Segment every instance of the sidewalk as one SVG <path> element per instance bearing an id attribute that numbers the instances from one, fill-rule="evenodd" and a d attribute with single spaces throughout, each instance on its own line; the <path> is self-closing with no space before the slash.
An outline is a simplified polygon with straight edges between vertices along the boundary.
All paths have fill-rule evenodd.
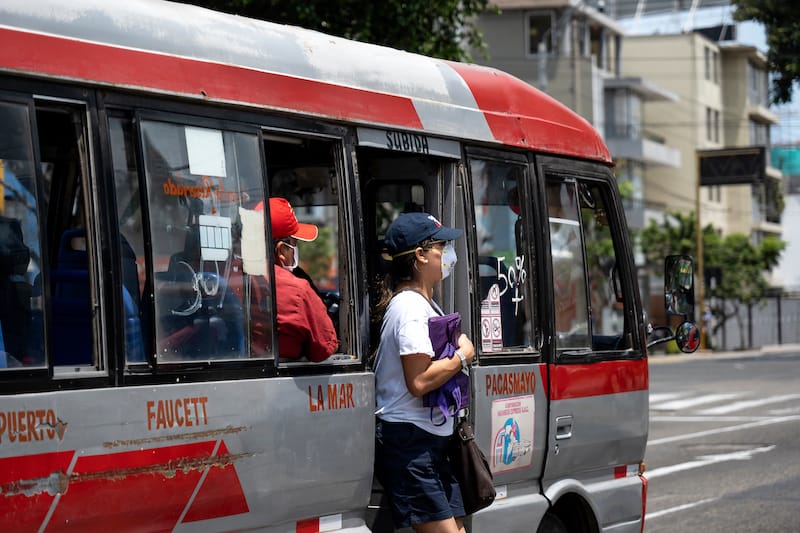
<path id="1" fill-rule="evenodd" d="M 760 348 L 737 351 L 725 351 L 699 350 L 692 354 L 679 353 L 675 354 L 667 354 L 663 353 L 651 354 L 649 358 L 650 363 L 664 363 L 685 361 L 691 359 L 734 359 L 755 357 L 793 353 L 800 353 L 800 344 L 783 344 L 779 345 L 767 345 Z"/>

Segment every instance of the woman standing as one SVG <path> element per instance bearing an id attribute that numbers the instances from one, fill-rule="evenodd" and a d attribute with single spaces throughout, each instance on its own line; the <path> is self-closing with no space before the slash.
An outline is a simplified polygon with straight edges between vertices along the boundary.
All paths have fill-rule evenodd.
<path id="1" fill-rule="evenodd" d="M 457 259 L 451 241 L 462 234 L 462 230 L 445 227 L 434 217 L 425 213 L 407 213 L 399 216 L 388 229 L 384 242 L 392 259 L 391 271 L 384 282 L 372 319 L 380 327 L 380 340 L 374 365 L 376 384 L 376 475 L 391 498 L 393 522 L 396 528 L 411 527 L 418 533 L 464 533 L 463 519 L 464 511 L 460 489 L 452 474 L 447 456 L 447 447 L 454 428 L 453 418 L 433 420 L 431 407 L 423 407 L 422 395 L 434 390 L 470 364 L 475 354 L 473 343 L 463 334 L 458 338 L 458 349 L 453 357 L 433 360 L 434 354 L 428 330 L 428 318 L 443 313 L 432 299 L 434 286 L 450 273 Z"/>

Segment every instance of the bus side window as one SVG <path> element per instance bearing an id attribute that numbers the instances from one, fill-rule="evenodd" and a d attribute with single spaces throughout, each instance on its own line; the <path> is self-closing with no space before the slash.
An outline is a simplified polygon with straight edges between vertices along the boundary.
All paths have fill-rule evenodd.
<path id="1" fill-rule="evenodd" d="M 548 177 L 547 194 L 553 273 L 556 326 L 558 348 L 582 351 L 610 351 L 630 349 L 630 335 L 625 335 L 625 295 L 621 292 L 620 273 L 617 269 L 616 251 L 619 246 L 610 224 L 604 192 L 597 183 Z"/>
<path id="2" fill-rule="evenodd" d="M 104 369 L 104 363 L 96 349 L 100 344 L 98 338 L 100 313 L 96 313 L 95 306 L 100 300 L 96 283 L 95 241 L 89 237 L 97 234 L 86 229 L 93 228 L 87 202 L 90 195 L 90 166 L 87 153 L 88 131 L 85 123 L 86 107 L 79 104 L 64 104 L 43 101 L 37 104 L 36 116 L 39 148 L 44 176 L 44 190 L 46 218 L 49 277 L 49 292 L 43 294 L 50 300 L 51 361 L 56 368 L 61 367 L 65 371 Z M 37 277 L 33 291 L 39 294 L 43 287 L 41 277 Z"/>
<path id="3" fill-rule="evenodd" d="M 597 184 L 580 183 L 578 187 L 580 214 L 586 249 L 586 264 L 588 272 L 593 351 L 621 350 L 631 348 L 630 344 L 631 336 L 625 334 L 625 296 L 622 291 L 623 286 L 620 282 L 615 242 L 619 234 L 612 231 L 610 215 L 603 191 Z"/>
<path id="4" fill-rule="evenodd" d="M 248 251 L 243 248 L 240 208 L 245 209 L 263 196 L 257 135 L 153 120 L 141 120 L 141 131 L 147 192 L 149 232 L 152 244 L 152 272 L 154 299 L 153 321 L 157 362 L 162 363 L 204 360 L 236 359 L 250 356 L 249 322 L 250 302 L 241 299 L 248 294 L 242 256 Z M 258 353 L 271 353 L 271 346 L 265 346 Z"/>
<path id="5" fill-rule="evenodd" d="M 320 298 L 335 329 L 339 344 L 331 359 L 349 359 L 351 354 L 355 353 L 348 335 L 346 306 L 341 305 L 347 289 L 346 236 L 342 230 L 340 204 L 342 200 L 337 169 L 342 152 L 341 144 L 331 140 L 278 135 L 264 132 L 264 142 L 269 197 L 285 198 L 292 207 L 298 222 L 312 224 L 318 227 L 318 235 L 315 240 L 306 242 L 301 241 L 296 245 L 299 256 L 298 265 L 291 273 L 307 281 Z M 297 354 L 281 354 L 284 361 L 297 361 Z M 280 290 L 276 295 L 277 314 L 281 313 Z M 300 361 L 306 361 L 307 354 L 300 353 Z"/>
<path id="6" fill-rule="evenodd" d="M 527 256 L 522 223 L 523 210 L 520 199 L 520 190 L 526 166 L 516 163 L 470 158 L 470 168 L 478 246 L 479 295 L 481 324 L 481 353 L 503 352 L 512 349 L 525 349 L 532 346 L 532 308 L 529 295 L 531 288 L 533 269 Z"/>
<path id="7" fill-rule="evenodd" d="M 124 330 L 125 334 L 125 355 L 128 362 L 144 362 L 148 337 L 150 313 L 146 313 L 148 303 L 142 298 L 146 280 L 144 240 L 140 190 L 138 178 L 138 169 L 135 154 L 135 136 L 130 118 L 109 117 L 109 132 L 114 172 L 115 196 L 119 223 L 120 248 L 119 253 L 121 268 Z"/>
<path id="8" fill-rule="evenodd" d="M 0 369 L 41 366 L 45 363 L 44 352 L 44 326 L 40 308 L 35 304 L 42 300 L 33 296 L 33 282 L 41 268 L 36 180 L 28 108 L 24 105 L 0 102 L 0 124 L 4 124 L 0 131 Z"/>
<path id="9" fill-rule="evenodd" d="M 589 350 L 591 344 L 589 338 L 590 334 L 588 304 L 586 293 L 585 262 L 581 237 L 581 226 L 578 212 L 576 186 L 574 181 L 549 181 L 546 185 L 553 273 L 555 316 L 555 323 L 557 335 L 557 345 L 560 350 L 565 348 Z"/>

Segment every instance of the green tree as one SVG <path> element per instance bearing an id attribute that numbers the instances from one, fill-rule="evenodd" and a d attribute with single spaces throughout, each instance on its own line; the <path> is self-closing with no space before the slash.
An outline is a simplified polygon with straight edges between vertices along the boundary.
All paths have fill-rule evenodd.
<path id="1" fill-rule="evenodd" d="M 737 7 L 733 18 L 738 21 L 754 21 L 764 24 L 769 49 L 767 55 L 773 77 L 773 93 L 772 98 L 774 103 L 786 103 L 791 101 L 794 83 L 800 80 L 800 5 L 797 1 L 777 0 L 732 0 L 732 4 Z"/>
<path id="2" fill-rule="evenodd" d="M 739 306 L 757 304 L 763 300 L 769 287 L 766 274 L 776 267 L 786 243 L 773 236 L 765 237 L 759 246 L 753 245 L 748 236 L 741 234 L 731 234 L 723 237 L 710 225 L 703 227 L 703 263 L 705 269 L 718 269 L 722 273 L 720 283 L 713 287 L 705 287 L 707 302 L 715 302 L 710 307 L 717 320 L 714 329 L 714 333 L 724 325 L 725 321 L 733 316 L 739 316 Z M 687 215 L 669 212 L 662 223 L 651 220 L 648 226 L 642 230 L 640 236 L 648 267 L 655 273 L 661 274 L 664 256 L 675 254 L 685 254 L 696 257 L 696 215 L 692 212 Z M 722 304 L 723 299 L 731 304 L 727 315 Z M 740 327 L 740 331 L 743 336 L 745 327 Z"/>
<path id="3" fill-rule="evenodd" d="M 359 41 L 388 46 L 439 58 L 454 60 L 471 60 L 469 49 L 485 51 L 486 47 L 482 34 L 474 24 L 475 16 L 487 10 L 489 0 L 385 0 L 378 2 L 367 0 L 193 0 L 188 3 L 216 10 L 274 22 L 295 25 Z"/>

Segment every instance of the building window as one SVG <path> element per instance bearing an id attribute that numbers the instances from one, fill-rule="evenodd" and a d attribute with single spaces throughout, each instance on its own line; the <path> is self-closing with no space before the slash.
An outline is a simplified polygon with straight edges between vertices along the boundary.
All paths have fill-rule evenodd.
<path id="1" fill-rule="evenodd" d="M 714 51 L 712 55 L 712 63 L 713 79 L 714 83 L 719 83 L 719 74 L 718 69 L 719 55 L 717 51 Z"/>
<path id="2" fill-rule="evenodd" d="M 757 105 L 768 106 L 768 81 L 766 71 L 753 65 L 752 63 L 748 63 L 747 67 L 748 83 L 748 99 L 752 105 Z"/>
<path id="3" fill-rule="evenodd" d="M 708 47 L 704 47 L 704 72 L 706 80 L 711 80 L 711 51 Z"/>
<path id="4" fill-rule="evenodd" d="M 553 51 L 553 44 L 555 37 L 555 33 L 552 12 L 547 12 L 530 13 L 527 19 L 528 23 L 528 54 L 538 54 L 540 51 L 540 44 L 543 45 L 545 51 L 549 53 Z"/>
<path id="5" fill-rule="evenodd" d="M 706 139 L 711 142 L 720 143 L 720 118 L 719 111 L 706 107 Z"/>

